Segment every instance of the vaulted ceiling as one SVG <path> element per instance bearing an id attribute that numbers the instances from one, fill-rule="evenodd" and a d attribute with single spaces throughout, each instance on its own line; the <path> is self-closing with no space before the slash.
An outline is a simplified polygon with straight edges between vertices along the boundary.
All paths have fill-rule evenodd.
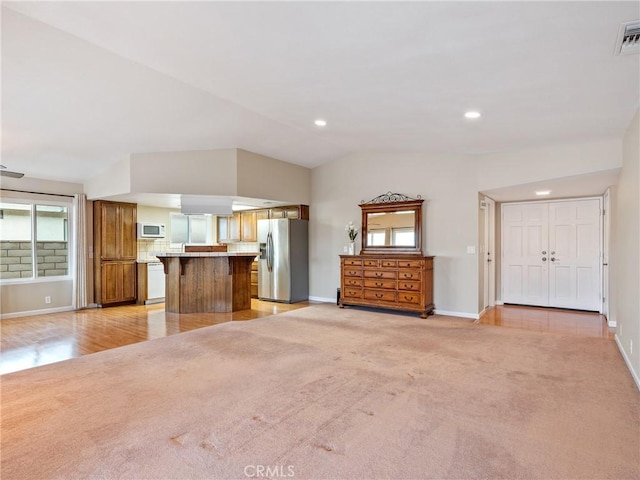
<path id="1" fill-rule="evenodd" d="M 621 137 L 639 104 L 639 55 L 617 56 L 614 51 L 620 23 L 640 19 L 639 2 L 2 2 L 2 163 L 35 178 L 83 182 L 131 153 L 237 147 L 309 167 L 358 151 L 417 152 L 480 154 L 566 142 Z M 466 109 L 482 112 L 481 120 L 471 121 L 462 117 Z M 329 122 L 325 128 L 313 125 L 319 117 Z"/>

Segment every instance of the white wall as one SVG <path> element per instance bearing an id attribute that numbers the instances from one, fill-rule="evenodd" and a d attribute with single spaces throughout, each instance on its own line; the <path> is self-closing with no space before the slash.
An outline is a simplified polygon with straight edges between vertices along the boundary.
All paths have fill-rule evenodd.
<path id="1" fill-rule="evenodd" d="M 483 155 L 476 157 L 482 166 L 478 170 L 478 190 L 483 191 L 547 180 L 612 170 L 620 167 L 622 159 L 622 142 L 618 139 L 610 139 L 595 141 L 549 146 L 542 148 L 529 149 Z"/>
<path id="2" fill-rule="evenodd" d="M 131 192 L 140 193 L 164 193 L 202 195 L 237 195 L 237 172 L 236 149 L 220 149 L 216 150 L 178 152 L 143 153 L 131 155 Z"/>
<path id="3" fill-rule="evenodd" d="M 87 198 L 91 200 L 103 198 L 110 196 L 128 193 L 131 189 L 130 158 L 124 158 L 97 175 L 85 183 L 84 188 Z"/>
<path id="4" fill-rule="evenodd" d="M 311 169 L 285 162 L 244 150 L 237 149 L 237 179 L 238 183 L 237 196 L 280 201 L 292 204 L 301 204 L 308 205 L 311 199 Z"/>
<path id="5" fill-rule="evenodd" d="M 640 294 L 640 219 L 640 109 L 629 126 L 623 140 L 623 163 L 616 192 L 616 201 L 613 233 L 616 248 L 614 257 L 610 260 L 614 262 L 612 274 L 615 287 L 611 293 L 613 295 L 612 310 L 613 319 L 616 323 L 616 340 L 640 389 Z"/>
<path id="6" fill-rule="evenodd" d="M 478 232 L 477 196 L 475 159 L 463 156 L 415 154 L 362 154 L 352 155 L 320 166 L 312 170 L 312 197 L 310 215 L 310 297 L 335 300 L 339 279 L 339 256 L 349 242 L 344 227 L 350 220 L 360 227 L 361 211 L 358 205 L 388 191 L 414 196 L 421 195 L 425 200 L 423 207 L 423 254 L 436 256 L 434 270 L 434 303 L 438 311 L 453 312 L 465 315 L 476 315 L 478 283 L 477 270 L 477 256 L 465 253 L 467 245 L 476 245 Z"/>

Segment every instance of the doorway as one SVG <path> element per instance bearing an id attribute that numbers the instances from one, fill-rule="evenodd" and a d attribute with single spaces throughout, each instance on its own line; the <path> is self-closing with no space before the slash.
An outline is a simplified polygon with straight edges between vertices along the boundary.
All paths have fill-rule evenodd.
<path id="1" fill-rule="evenodd" d="M 502 264 L 502 299 L 505 303 L 597 311 L 601 311 L 602 198 L 586 198 L 554 201 L 503 204 L 501 214 Z"/>

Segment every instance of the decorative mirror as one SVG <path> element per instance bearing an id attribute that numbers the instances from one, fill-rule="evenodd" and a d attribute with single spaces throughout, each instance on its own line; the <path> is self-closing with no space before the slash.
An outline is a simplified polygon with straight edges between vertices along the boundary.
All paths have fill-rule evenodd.
<path id="1" fill-rule="evenodd" d="M 424 200 L 420 198 L 412 198 L 402 194 L 388 192 L 360 205 L 362 212 L 362 233 L 361 237 L 362 245 L 361 254 L 395 253 L 414 254 L 422 254 L 422 248 L 421 244 L 422 236 L 421 228 L 422 224 L 422 204 Z"/>

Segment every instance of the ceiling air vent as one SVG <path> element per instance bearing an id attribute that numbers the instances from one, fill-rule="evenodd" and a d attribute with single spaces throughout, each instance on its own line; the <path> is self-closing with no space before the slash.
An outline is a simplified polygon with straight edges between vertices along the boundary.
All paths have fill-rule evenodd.
<path id="1" fill-rule="evenodd" d="M 632 22 L 628 22 L 621 24 L 618 35 L 618 38 L 616 44 L 616 55 L 636 54 L 640 53 L 640 21 L 634 21 Z"/>

